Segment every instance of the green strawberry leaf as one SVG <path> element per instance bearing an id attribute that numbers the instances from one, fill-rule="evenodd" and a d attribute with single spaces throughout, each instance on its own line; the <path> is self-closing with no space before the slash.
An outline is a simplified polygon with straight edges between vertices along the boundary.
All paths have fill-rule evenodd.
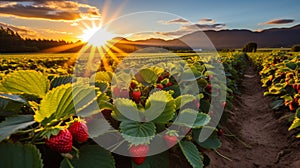
<path id="1" fill-rule="evenodd" d="M 203 112 L 209 112 L 210 106 L 210 102 L 208 100 L 202 99 L 200 101 L 200 106 L 199 110 Z"/>
<path id="2" fill-rule="evenodd" d="M 57 121 L 68 118 L 71 115 L 75 115 L 77 111 L 78 113 L 84 109 L 95 101 L 95 88 L 90 86 L 84 85 L 85 86 L 77 85 L 73 86 L 71 83 L 66 85 L 62 85 L 51 90 L 47 94 L 41 101 L 39 108 L 36 112 L 34 116 L 35 121 L 40 122 L 44 126 L 54 120 Z M 100 95 L 96 95 L 96 97 Z"/>
<path id="3" fill-rule="evenodd" d="M 286 66 L 292 70 L 295 70 L 297 66 L 297 64 L 293 62 L 290 62 L 286 63 Z"/>
<path id="4" fill-rule="evenodd" d="M 144 114 L 143 117 L 145 117 L 146 121 L 152 121 L 156 123 L 166 123 L 170 121 L 173 117 L 175 113 L 175 102 L 173 98 L 169 92 L 163 91 L 157 91 L 150 95 L 145 104 L 145 111 L 142 113 Z"/>
<path id="5" fill-rule="evenodd" d="M 90 138 L 95 138 L 106 133 L 108 130 L 112 128 L 109 123 L 108 123 L 106 119 L 102 118 L 93 118 L 92 121 L 88 122 L 87 123 L 88 129 L 88 133 Z"/>
<path id="6" fill-rule="evenodd" d="M 117 120 L 122 121 L 130 119 L 133 120 L 137 121 L 141 121 L 141 118 L 140 113 L 141 113 L 139 109 L 137 109 L 136 103 L 129 99 L 121 98 L 117 98 L 119 99 L 114 100 L 114 111 L 112 112 L 112 116 Z"/>
<path id="7" fill-rule="evenodd" d="M 295 117 L 300 118 L 300 108 L 299 106 L 296 110 Z"/>
<path id="8" fill-rule="evenodd" d="M 200 152 L 199 152 L 197 148 L 192 142 L 188 141 L 183 141 L 179 142 L 179 144 L 180 147 L 182 152 L 186 158 L 187 160 L 193 168 L 202 168 L 204 166 L 202 160 L 202 156 Z"/>
<path id="9" fill-rule="evenodd" d="M 35 122 L 32 115 L 19 115 L 17 116 L 11 117 L 7 117 L 5 120 L 0 123 L 0 141 L 4 140 L 7 137 L 19 130 L 27 127 L 35 123 Z"/>
<path id="10" fill-rule="evenodd" d="M 152 120 L 152 122 L 157 123 L 168 123 L 173 117 L 175 113 L 176 109 L 175 101 L 170 93 L 165 91 L 157 91 L 150 95 L 146 102 L 145 107 L 146 110 L 145 110 L 144 114 L 147 120 L 148 121 Z"/>
<path id="11" fill-rule="evenodd" d="M 19 167 L 26 168 L 39 168 L 43 167 L 43 164 L 39 150 L 37 149 L 35 145 L 29 144 L 21 145 L 23 144 L 18 143 L 12 144 L 14 143 L 1 143 L 0 146 L 0 159 L 1 167 L 12 168 L 21 168 Z"/>
<path id="12" fill-rule="evenodd" d="M 194 128 L 198 128 L 203 127 L 203 126 L 208 124 L 211 118 L 210 117 L 210 116 L 204 113 L 199 113 L 192 109 L 188 108 L 183 110 L 181 110 L 179 115 L 177 121 L 176 119 L 176 124 L 183 125 L 187 127 Z"/>
<path id="13" fill-rule="evenodd" d="M 278 109 L 284 105 L 284 100 L 280 100 L 282 99 L 274 101 L 273 101 L 270 106 L 273 108 L 271 109 Z"/>
<path id="14" fill-rule="evenodd" d="M 196 119 L 196 120 L 193 125 L 193 128 L 199 128 L 204 126 L 208 124 L 209 123 L 211 118 L 208 114 L 204 113 L 200 112 L 202 113 L 198 113 Z"/>
<path id="15" fill-rule="evenodd" d="M 1 110 L 0 116 L 10 116 L 8 115 L 18 114 L 23 106 L 27 104 L 26 100 L 21 97 L 17 95 L 8 94 L 2 93 L 0 93 L 0 112 Z"/>
<path id="16" fill-rule="evenodd" d="M 198 85 L 199 87 L 204 89 L 207 85 L 208 83 L 205 79 L 201 78 L 197 80 Z"/>
<path id="17" fill-rule="evenodd" d="M 221 145 L 221 143 L 216 133 L 214 132 L 204 141 L 203 142 L 199 142 L 199 136 L 202 129 L 193 129 L 193 140 L 199 145 L 204 148 L 211 149 L 216 149 L 220 147 Z"/>
<path id="18" fill-rule="evenodd" d="M 76 168 L 115 168 L 115 161 L 113 157 L 110 152 L 104 149 L 98 145 L 83 145 L 79 150 L 80 153 L 79 158 L 74 158 L 70 160 L 71 164 Z M 69 166 L 65 158 L 61 163 L 60 166 L 60 168 L 69 168 Z"/>
<path id="19" fill-rule="evenodd" d="M 45 96 L 47 91 L 48 91 L 49 85 L 49 81 L 46 76 L 45 76 L 40 72 L 32 70 L 22 70 L 18 71 L 14 71 L 13 73 L 9 74 L 1 81 L 0 86 L 0 92 L 3 92 L 15 94 L 25 94 L 34 95 L 42 98 L 43 97 Z"/>
<path id="20" fill-rule="evenodd" d="M 141 144 L 149 144 L 151 140 L 155 137 L 156 129 L 155 124 L 151 122 L 143 123 L 132 121 L 122 121 L 120 125 L 120 127 L 121 133 L 125 140 L 126 140 L 132 144 L 138 145 Z"/>
<path id="21" fill-rule="evenodd" d="M 96 82 L 106 82 L 110 83 L 112 79 L 113 75 L 113 73 L 108 71 L 101 71 L 97 72 L 91 76 L 91 80 L 92 79 Z"/>
<path id="22" fill-rule="evenodd" d="M 64 84 L 72 83 L 73 79 L 72 76 L 58 76 L 54 77 L 51 81 L 50 86 L 50 90 L 52 90 L 54 88 Z"/>
<path id="23" fill-rule="evenodd" d="M 177 110 L 178 110 L 182 107 L 189 103 L 194 101 L 195 99 L 196 101 L 196 97 L 192 95 L 186 94 L 184 95 L 179 96 L 175 99 L 176 109 Z"/>
<path id="24" fill-rule="evenodd" d="M 101 92 L 104 92 L 102 93 L 106 92 L 109 86 L 110 85 L 106 82 L 100 82 L 98 81 L 94 83 L 91 85 L 95 85 L 95 87 L 99 88 Z"/>
<path id="25" fill-rule="evenodd" d="M 145 83 L 144 82 L 153 84 L 156 83 L 157 79 L 158 79 L 158 75 L 150 69 L 143 69 L 139 71 L 135 76 L 137 81 L 141 83 Z"/>
<path id="26" fill-rule="evenodd" d="M 83 117 L 87 117 L 91 115 L 96 114 L 100 112 L 104 109 L 112 109 L 112 106 L 110 102 L 109 101 L 109 97 L 104 93 L 99 92 L 97 96 L 98 96 L 97 101 L 94 101 L 90 104 L 81 110 L 79 111 L 77 111 L 77 115 Z"/>

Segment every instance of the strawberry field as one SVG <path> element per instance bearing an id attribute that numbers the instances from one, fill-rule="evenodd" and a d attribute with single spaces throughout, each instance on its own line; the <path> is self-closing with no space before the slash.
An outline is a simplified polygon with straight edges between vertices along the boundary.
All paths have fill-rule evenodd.
<path id="1" fill-rule="evenodd" d="M 282 116 L 290 118 L 291 122 L 288 130 L 295 130 L 295 136 L 300 139 L 300 134 L 299 129 L 296 128 L 300 126 L 300 100 L 299 102 L 300 94 L 300 75 L 299 77 L 300 69 L 300 58 L 299 54 L 295 53 L 291 53 L 276 51 L 270 53 L 254 54 L 250 54 L 250 58 L 251 58 L 258 68 L 261 79 L 262 87 L 268 88 L 264 93 L 265 96 L 273 96 L 273 101 L 271 105 L 273 109 L 277 111 L 277 113 L 283 113 Z"/>
<path id="2" fill-rule="evenodd" d="M 300 137 L 299 129 L 300 123 L 300 89 L 299 72 L 300 60 L 298 54 L 281 52 L 265 53 L 220 53 L 218 57 L 208 54 L 201 58 L 194 53 L 180 54 L 176 56 L 165 54 L 145 55 L 141 54 L 128 57 L 110 57 L 100 60 L 83 57 L 76 59 L 64 56 L 58 57 L 11 57 L 1 56 L 0 61 L 1 80 L 0 87 L 0 145 L 1 167 L 138 167 L 203 167 L 208 166 L 213 162 L 207 154 L 212 151 L 218 154 L 221 159 L 228 158 L 218 152 L 224 136 L 231 136 L 229 127 L 224 128 L 222 123 L 226 123 L 227 116 L 226 112 L 235 108 L 234 100 L 240 93 L 240 85 L 249 62 L 253 62 L 260 74 L 262 87 L 266 87 L 265 96 L 271 96 L 273 101 L 271 105 L 275 113 L 285 113 L 281 115 L 290 119 L 289 129 L 296 137 Z M 204 131 L 212 133 L 205 139 L 201 139 Z M 139 65 L 144 65 L 137 69 L 133 69 Z"/>

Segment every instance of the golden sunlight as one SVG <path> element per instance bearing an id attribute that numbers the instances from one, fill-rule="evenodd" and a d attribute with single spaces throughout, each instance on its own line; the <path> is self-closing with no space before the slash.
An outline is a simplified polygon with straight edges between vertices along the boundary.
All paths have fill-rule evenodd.
<path id="1" fill-rule="evenodd" d="M 102 25 L 98 26 L 93 25 L 92 27 L 87 27 L 85 28 L 87 29 L 83 30 L 83 34 L 80 36 L 79 37 L 82 41 L 86 42 L 90 45 L 99 47 L 105 45 L 107 41 L 108 41 L 114 38 L 115 36 L 114 34 L 108 31 L 107 30 L 107 29 L 102 27 Z"/>

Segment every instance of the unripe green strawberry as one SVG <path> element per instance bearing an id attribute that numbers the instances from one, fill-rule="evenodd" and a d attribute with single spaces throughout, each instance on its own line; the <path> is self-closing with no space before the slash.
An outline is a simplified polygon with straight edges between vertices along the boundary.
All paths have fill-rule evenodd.
<path id="1" fill-rule="evenodd" d="M 131 156 L 133 161 L 138 165 L 140 165 L 145 161 L 146 157 L 149 152 L 149 146 L 146 144 L 141 144 L 139 145 L 132 145 L 129 149 L 130 156 Z"/>
<path id="2" fill-rule="evenodd" d="M 81 143 L 82 143 L 87 141 L 89 136 L 88 135 L 88 128 L 86 124 L 83 120 L 79 121 L 76 121 L 68 128 L 72 135 L 75 140 Z"/>
<path id="3" fill-rule="evenodd" d="M 51 149 L 60 153 L 68 153 L 72 151 L 72 135 L 68 129 L 63 129 L 65 130 L 61 130 L 57 135 L 53 135 L 48 139 L 46 139 L 46 145 L 50 147 Z"/>

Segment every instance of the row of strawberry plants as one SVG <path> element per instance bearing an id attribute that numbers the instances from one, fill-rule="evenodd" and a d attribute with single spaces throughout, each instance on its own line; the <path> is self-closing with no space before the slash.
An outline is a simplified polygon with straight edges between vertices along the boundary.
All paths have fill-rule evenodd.
<path id="1" fill-rule="evenodd" d="M 267 88 L 267 91 L 265 91 L 264 95 L 267 96 L 269 95 L 274 97 L 274 100 L 271 105 L 273 109 L 282 112 L 287 113 L 285 115 L 289 116 L 291 122 L 290 126 L 288 130 L 295 130 L 296 137 L 300 139 L 300 134 L 299 130 L 300 124 L 300 70 L 300 55 L 296 53 L 291 53 L 280 51 L 274 51 L 270 53 L 264 53 L 248 54 L 253 61 L 258 67 L 260 72 L 262 86 Z"/>
<path id="2" fill-rule="evenodd" d="M 187 60 L 188 65 L 178 64 L 169 64 L 162 68 L 152 67 L 143 69 L 136 73 L 129 83 L 123 82 L 124 79 L 128 79 L 127 73 L 121 73 L 115 78 L 121 80 L 125 85 L 111 86 L 114 74 L 110 72 L 97 72 L 89 78 L 70 76 L 51 75 L 31 70 L 19 70 L 5 75 L 0 84 L 0 99 L 1 107 L 0 139 L 1 163 L 7 167 L 38 167 L 49 166 L 50 162 L 46 162 L 50 150 L 56 151 L 60 167 L 84 167 L 88 166 L 101 167 L 117 167 L 112 153 L 106 150 L 117 151 L 121 149 L 127 149 L 128 154 L 132 159 L 132 167 L 168 167 L 168 153 L 181 152 L 192 167 L 201 167 L 205 166 L 203 149 L 217 149 L 221 144 L 219 137 L 223 131 L 219 128 L 215 129 L 209 126 L 218 116 L 216 112 L 222 110 L 226 105 L 226 93 L 229 99 L 237 92 L 237 82 L 242 75 L 236 70 L 244 68 L 244 56 L 240 54 L 223 55 L 221 60 L 208 59 L 204 61 L 196 57 L 192 57 Z M 111 132 L 118 132 L 114 138 L 123 140 L 115 142 L 110 135 L 109 140 L 113 148 L 105 148 L 95 145 L 97 141 L 103 142 Z M 166 152 L 148 157 L 153 149 L 153 145 L 157 140 L 162 148 L 170 149 Z M 210 129 L 214 132 L 204 141 L 199 141 L 199 135 L 203 129 Z M 200 92 L 195 95 L 189 84 L 190 80 L 196 80 Z M 224 75 L 219 67 L 217 63 L 223 63 L 225 70 Z M 222 75 L 226 76 L 227 86 L 222 81 Z M 183 77 L 179 80 L 175 78 L 176 74 Z M 212 99 L 216 99 L 217 103 L 211 104 Z M 192 118 L 191 123 L 186 121 L 186 118 Z M 21 150 L 23 155 L 15 157 Z M 188 74 L 193 74 L 191 79 Z M 181 86 L 185 88 L 183 93 Z"/>

